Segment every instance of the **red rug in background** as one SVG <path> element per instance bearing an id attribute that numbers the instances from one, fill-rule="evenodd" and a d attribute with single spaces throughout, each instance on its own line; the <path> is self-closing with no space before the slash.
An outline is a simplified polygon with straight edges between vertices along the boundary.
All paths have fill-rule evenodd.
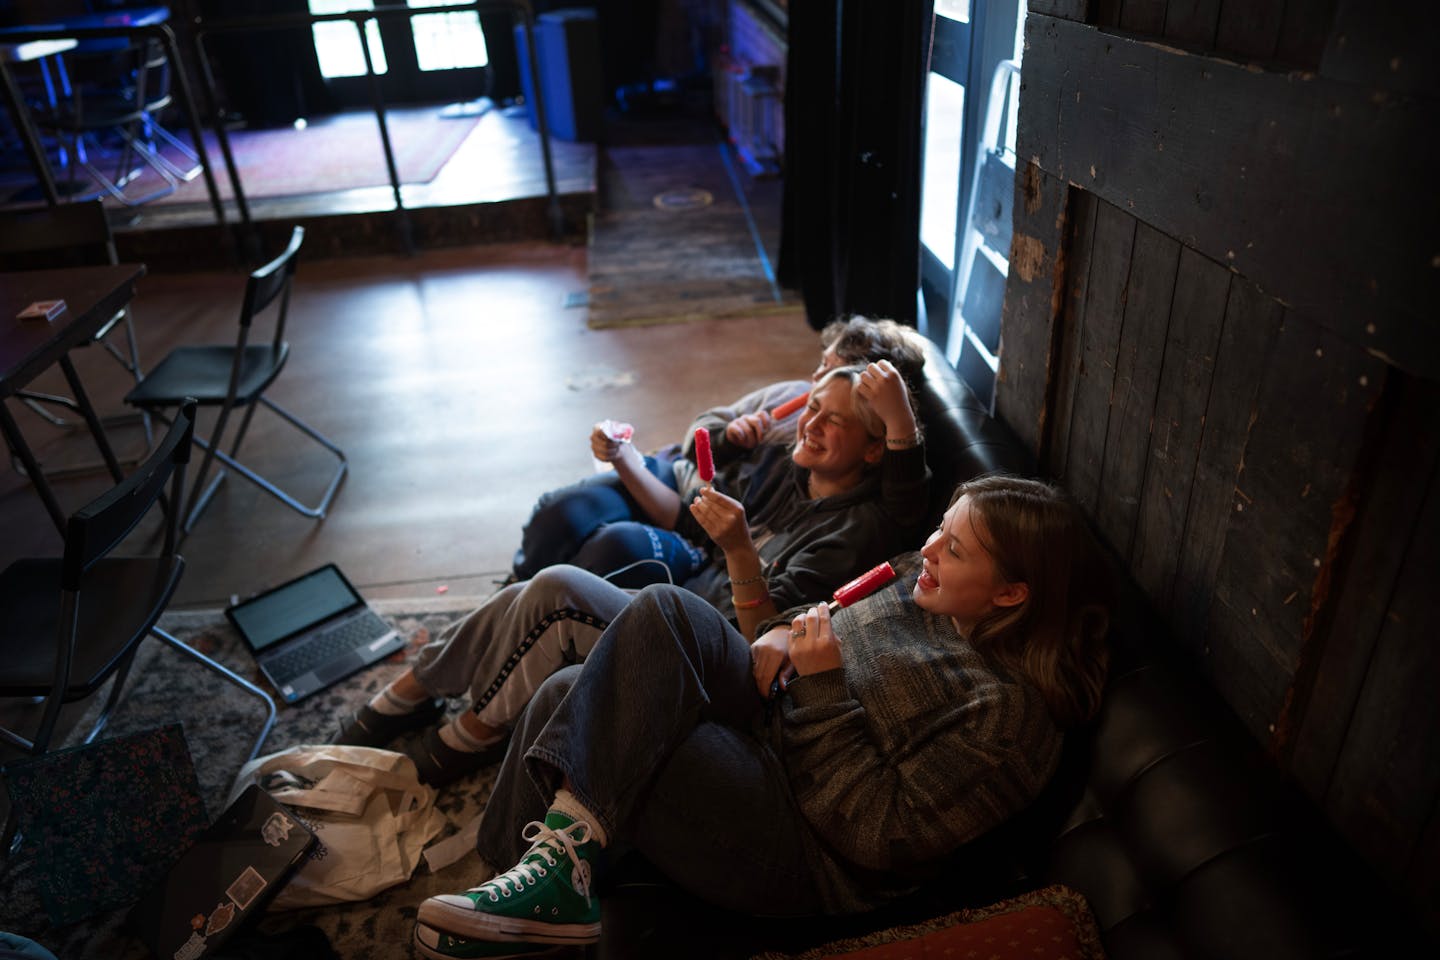
<path id="1" fill-rule="evenodd" d="M 247 197 L 286 196 L 390 185 L 377 120 L 372 112 L 342 114 L 316 119 L 300 130 L 289 128 L 232 132 L 229 137 L 243 191 Z M 479 122 L 476 117 L 446 118 L 435 107 L 387 111 L 386 119 L 401 184 L 431 182 Z M 223 199 L 234 197 L 219 145 L 212 133 L 206 133 L 206 147 Z M 196 178 L 155 203 L 209 202 L 203 177 Z"/>

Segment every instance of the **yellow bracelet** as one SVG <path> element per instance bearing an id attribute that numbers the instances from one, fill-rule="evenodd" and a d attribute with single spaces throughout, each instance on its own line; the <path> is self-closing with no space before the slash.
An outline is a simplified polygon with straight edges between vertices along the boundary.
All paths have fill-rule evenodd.
<path id="1" fill-rule="evenodd" d="M 736 599 L 732 593 L 732 604 L 736 610 L 744 610 L 753 609 L 758 607 L 770 600 L 770 596 L 768 591 L 759 597 L 751 600 L 741 601 Z"/>

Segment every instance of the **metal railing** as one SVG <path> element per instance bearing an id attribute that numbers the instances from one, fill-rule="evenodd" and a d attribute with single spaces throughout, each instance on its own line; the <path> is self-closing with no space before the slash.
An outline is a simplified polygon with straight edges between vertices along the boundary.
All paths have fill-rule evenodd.
<path id="1" fill-rule="evenodd" d="M 215 132 L 235 196 L 236 208 L 244 224 L 252 222 L 226 129 L 226 112 L 216 93 L 216 85 L 205 41 L 210 35 L 310 27 L 317 23 L 347 21 L 355 25 L 365 63 L 371 107 L 375 111 L 404 249 L 414 252 L 413 234 L 402 196 L 400 180 L 386 117 L 385 101 L 366 35 L 367 22 L 446 13 L 509 10 L 522 21 L 527 60 L 537 81 L 532 87 L 546 186 L 549 219 L 553 237 L 558 240 L 565 231 L 564 215 L 558 198 L 545 105 L 536 67 L 533 8 L 528 0 L 473 0 L 435 7 L 377 6 L 371 9 L 329 14 L 295 13 L 208 20 L 195 18 L 193 44 Z"/>
<path id="2" fill-rule="evenodd" d="M 294 13 L 209 20 L 197 16 L 193 22 L 193 55 L 211 129 L 221 152 L 239 217 L 237 245 L 248 253 L 258 249 L 258 239 L 226 126 L 228 114 L 219 94 L 205 41 L 212 35 L 310 27 L 321 22 L 347 21 L 355 24 L 365 61 L 369 95 L 376 118 L 403 245 L 407 252 L 414 253 L 413 232 L 402 194 L 400 179 L 386 116 L 386 103 L 365 34 L 368 21 L 447 13 L 509 10 L 522 22 L 525 58 L 536 80 L 531 85 L 546 185 L 548 215 L 553 238 L 559 239 L 565 232 L 564 214 L 558 196 L 547 119 L 534 42 L 534 12 L 529 0 L 471 0 L 437 7 L 388 6 L 331 14 Z M 151 37 L 161 44 L 172 66 L 172 77 L 202 171 L 217 225 L 226 226 L 225 210 L 206 148 L 201 116 L 197 111 L 185 60 L 181 57 L 174 30 L 166 23 L 142 26 L 82 27 L 26 30 L 25 40 L 44 40 Z M 31 118 L 7 64 L 0 62 L 0 77 L 28 155 L 49 205 L 62 202 Z"/>

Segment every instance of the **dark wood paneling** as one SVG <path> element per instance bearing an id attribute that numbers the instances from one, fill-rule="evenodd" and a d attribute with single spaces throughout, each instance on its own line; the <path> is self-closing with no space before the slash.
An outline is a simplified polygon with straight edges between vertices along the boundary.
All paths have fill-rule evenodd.
<path id="1" fill-rule="evenodd" d="M 1424 835 L 1440 784 L 1440 744 L 1435 743 L 1440 726 L 1440 647 L 1440 607 L 1435 598 L 1440 559 L 1440 483 L 1432 473 L 1427 499 L 1405 558 L 1375 651 L 1327 800 L 1327 809 L 1346 835 L 1380 865 L 1387 875 L 1399 878 L 1412 868 L 1418 838 Z M 1433 876 L 1434 864 L 1421 868 Z"/>
<path id="2" fill-rule="evenodd" d="M 1028 7 L 1029 12 L 1038 13 L 1079 22 L 1085 22 L 1088 16 L 1090 5 L 1090 0 L 1030 0 Z"/>
<path id="3" fill-rule="evenodd" d="M 1135 235 L 1107 427 L 1101 483 L 1101 497 L 1095 517 L 1099 529 L 1122 556 L 1129 558 L 1151 437 L 1151 427 L 1170 317 L 1179 252 L 1179 244 L 1141 223 Z"/>
<path id="4" fill-rule="evenodd" d="M 1052 415 L 1046 420 L 1049 428 L 1042 444 L 1040 460 L 1052 477 L 1066 477 L 1073 406 L 1080 377 L 1081 347 L 1086 300 L 1098 202 L 1091 193 L 1072 190 L 1067 261 L 1066 299 L 1063 314 L 1063 332 L 1059 342 Z"/>
<path id="5" fill-rule="evenodd" d="M 1126 291 L 1136 224 L 1133 218 L 1110 205 L 1101 203 L 1096 213 L 1084 315 L 1080 325 L 1079 362 L 1068 436 L 1068 454 L 1064 478 L 1067 488 L 1093 519 L 1101 498 L 1101 479 Z"/>
<path id="6" fill-rule="evenodd" d="M 1370 0 L 1341 0 L 1334 15 L 1334 22 L 1319 70 L 1325 77 L 1352 82 L 1366 88 L 1434 98 L 1440 91 L 1440 23 L 1433 4 L 1410 0 L 1375 3 Z"/>
<path id="7" fill-rule="evenodd" d="M 1166 16 L 1167 0 L 1124 0 L 1120 14 L 1120 25 L 1121 29 L 1134 33 L 1150 36 L 1158 36 L 1163 32 Z"/>
<path id="8" fill-rule="evenodd" d="M 1206 49 L 1214 47 L 1219 18 L 1220 0 L 1171 0 L 1167 8 L 1163 34 L 1165 39 L 1194 45 Z"/>
<path id="9" fill-rule="evenodd" d="M 1091 22 L 1098 26 L 1105 27 L 1119 27 L 1123 0 L 1092 0 L 1091 7 L 1092 14 Z M 1031 7 L 1031 13 L 1041 12 Z"/>
<path id="10" fill-rule="evenodd" d="M 1369 482 L 1359 507 L 1323 655 L 1317 663 L 1309 699 L 1311 705 L 1298 720 L 1290 761 L 1290 769 L 1311 796 L 1323 796 L 1329 787 L 1334 765 L 1357 703 L 1405 553 L 1404 543 L 1397 543 L 1397 531 L 1415 531 L 1429 485 L 1440 464 L 1440 386 L 1394 373 L 1388 375 L 1379 410 L 1386 422 L 1372 462 L 1361 467 Z"/>
<path id="11" fill-rule="evenodd" d="M 1287 0 L 1279 43 L 1276 52 L 1276 59 L 1282 63 L 1312 70 L 1317 69 L 1321 63 L 1337 5 L 1337 0 Z"/>
<path id="12" fill-rule="evenodd" d="M 1209 610 L 1230 513 L 1245 506 L 1236 493 L 1249 427 L 1256 413 L 1255 397 L 1283 316 L 1283 309 L 1255 287 L 1237 277 L 1231 283 L 1190 496 L 1183 542 L 1174 582 L 1171 624 L 1182 646 L 1198 659 L 1205 654 Z"/>
<path id="13" fill-rule="evenodd" d="M 1153 428 L 1131 558 L 1131 571 L 1144 591 L 1162 613 L 1169 613 L 1173 600 L 1173 590 L 1202 433 L 1204 429 L 1231 278 L 1229 271 L 1192 251 L 1182 248 L 1155 407 Z"/>
<path id="14" fill-rule="evenodd" d="M 1373 98 L 1371 90 L 1301 74 L 1283 77 L 1039 15 L 1026 22 L 1027 53 L 1020 122 L 1021 153 L 1055 176 L 1067 179 L 1252 280 L 1275 297 L 1354 343 L 1422 376 L 1440 377 L 1440 270 L 1435 270 L 1435 223 L 1440 222 L 1440 192 L 1429 188 L 1433 153 L 1423 147 L 1440 127 L 1440 107 L 1432 100 Z"/>
<path id="15" fill-rule="evenodd" d="M 1230 2 L 1222 4 L 1215 44 L 1220 53 L 1248 60 L 1264 62 L 1273 59 L 1278 46 L 1286 0 L 1243 0 L 1243 2 Z"/>
<path id="16" fill-rule="evenodd" d="M 1045 431 L 1054 337 L 1058 336 L 1058 321 L 1063 304 L 1064 244 L 1069 186 L 1032 165 L 1022 162 L 1015 178 L 1015 217 L 1004 303 L 1000 365 L 996 381 L 996 411 L 1037 459 Z"/>
<path id="17" fill-rule="evenodd" d="M 1221 690 L 1263 743 L 1275 732 L 1292 678 L 1313 642 L 1316 617 L 1333 601 L 1328 592 L 1339 543 L 1353 519 L 1355 505 L 1350 485 L 1385 371 L 1383 363 L 1290 312 L 1266 366 L 1237 484 L 1238 509 L 1231 513 L 1215 589 L 1209 642 L 1214 650 L 1227 646 L 1232 657 L 1249 666 L 1252 687 L 1244 689 L 1245 675 L 1226 671 Z M 1247 701 L 1250 694 L 1264 696 L 1265 700 Z"/>

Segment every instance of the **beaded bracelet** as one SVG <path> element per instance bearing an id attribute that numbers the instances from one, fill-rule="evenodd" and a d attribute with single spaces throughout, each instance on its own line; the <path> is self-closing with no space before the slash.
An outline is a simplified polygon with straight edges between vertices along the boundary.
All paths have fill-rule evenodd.
<path id="1" fill-rule="evenodd" d="M 739 586 L 766 581 L 766 576 L 763 573 L 737 580 L 730 580 L 732 586 Z"/>
<path id="2" fill-rule="evenodd" d="M 768 592 L 759 597 L 751 600 L 741 601 L 737 599 L 732 595 L 732 601 L 733 607 L 737 610 L 744 610 L 755 609 L 770 600 L 770 596 Z"/>
<path id="3" fill-rule="evenodd" d="M 900 449 L 906 449 L 918 446 L 920 441 L 918 431 L 906 437 L 898 437 L 894 438 L 886 437 L 885 442 L 887 448 Z"/>

